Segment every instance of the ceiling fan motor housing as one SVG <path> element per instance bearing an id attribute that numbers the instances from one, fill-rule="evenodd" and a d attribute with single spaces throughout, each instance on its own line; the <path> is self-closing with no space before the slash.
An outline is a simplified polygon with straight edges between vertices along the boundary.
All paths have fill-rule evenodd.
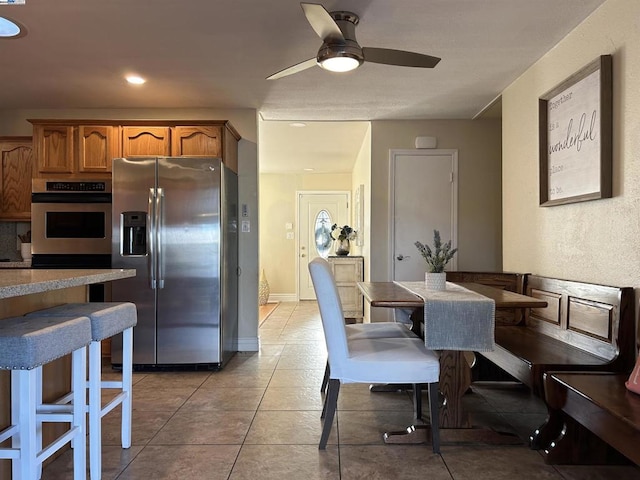
<path id="1" fill-rule="evenodd" d="M 355 28 L 359 21 L 359 16 L 351 12 L 343 11 L 336 11 L 330 13 L 344 36 L 344 41 L 336 39 L 331 39 L 323 43 L 317 54 L 317 62 L 322 66 L 322 62 L 328 59 L 339 57 L 347 57 L 355 59 L 360 66 L 364 61 L 364 57 L 362 50 L 355 37 Z"/>

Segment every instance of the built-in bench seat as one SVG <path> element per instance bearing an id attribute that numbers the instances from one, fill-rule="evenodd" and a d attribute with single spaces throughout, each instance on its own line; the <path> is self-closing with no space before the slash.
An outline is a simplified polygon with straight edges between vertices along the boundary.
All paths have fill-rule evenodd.
<path id="1" fill-rule="evenodd" d="M 613 287 L 525 274 L 523 294 L 546 300 L 548 307 L 526 310 L 523 321 L 513 325 L 497 325 L 495 335 L 496 344 L 494 351 L 480 353 L 485 357 L 531 389 L 534 394 L 544 399 L 544 373 L 550 371 L 610 371 L 628 374 L 633 367 L 635 356 L 634 295 L 632 288 Z M 546 448 L 560 433 L 548 422 L 531 435 L 532 448 Z"/>
<path id="2" fill-rule="evenodd" d="M 595 464 L 618 463 L 619 453 L 640 466 L 640 395 L 627 390 L 624 383 L 630 375 L 623 373 L 580 372 L 548 372 L 545 376 L 545 392 L 549 413 L 548 424 L 561 433 L 543 452 L 546 462 L 552 464 Z M 594 433 L 597 437 L 592 436 L 589 432 Z M 614 451 L 606 445 L 613 447 Z"/>

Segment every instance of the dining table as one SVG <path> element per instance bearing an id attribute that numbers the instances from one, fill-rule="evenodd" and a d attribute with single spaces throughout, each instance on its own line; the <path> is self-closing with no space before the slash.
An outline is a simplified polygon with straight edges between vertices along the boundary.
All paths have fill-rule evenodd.
<path id="1" fill-rule="evenodd" d="M 471 367 L 467 357 L 477 351 L 492 349 L 495 324 L 495 310 L 508 309 L 543 308 L 547 306 L 547 302 L 538 298 L 478 283 L 456 282 L 447 282 L 448 304 L 456 306 L 456 298 L 476 300 L 485 307 L 481 323 L 468 312 L 462 322 L 441 308 L 432 311 L 429 321 L 436 321 L 439 329 L 451 328 L 458 332 L 452 338 L 446 336 L 446 348 L 432 347 L 425 334 L 425 345 L 439 353 L 440 367 L 439 387 L 441 398 L 439 416 L 439 425 L 441 429 L 446 429 L 457 438 L 461 434 L 466 437 L 490 441 L 490 433 L 482 429 L 472 429 L 468 413 L 463 409 L 462 398 L 471 386 Z M 411 318 L 416 323 L 425 321 L 424 311 L 430 297 L 443 298 L 437 294 L 432 294 L 421 287 L 425 282 L 358 282 L 357 284 L 365 299 L 373 307 L 393 308 Z M 385 433 L 385 443 L 412 443 L 426 441 L 430 438 L 429 425 L 413 425 L 402 431 Z M 466 329 L 468 325 L 477 328 L 480 324 L 483 331 L 473 331 L 471 336 L 485 337 L 485 343 L 479 347 L 471 340 L 461 337 L 460 343 L 456 344 L 457 334 Z M 492 306 L 487 311 L 487 304 Z"/>

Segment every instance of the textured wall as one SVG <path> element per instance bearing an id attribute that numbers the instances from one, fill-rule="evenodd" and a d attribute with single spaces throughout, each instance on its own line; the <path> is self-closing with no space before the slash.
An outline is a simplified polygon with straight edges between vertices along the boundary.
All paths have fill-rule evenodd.
<path id="1" fill-rule="evenodd" d="M 505 270 L 528 272 L 569 279 L 622 286 L 640 287 L 640 91 L 638 87 L 640 78 L 640 2 L 625 0 L 609 0 L 503 92 L 503 261 Z M 601 54 L 613 54 L 613 198 L 544 208 L 538 206 L 538 98 Z"/>

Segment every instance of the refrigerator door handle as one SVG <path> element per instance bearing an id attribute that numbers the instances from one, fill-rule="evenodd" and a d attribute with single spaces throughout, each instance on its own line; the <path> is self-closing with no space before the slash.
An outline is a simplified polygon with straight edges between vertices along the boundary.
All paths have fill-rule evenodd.
<path id="1" fill-rule="evenodd" d="M 147 230 L 147 240 L 149 247 L 149 254 L 147 259 L 148 275 L 151 290 L 152 289 L 156 290 L 156 251 L 155 240 L 156 242 L 155 233 L 156 229 L 155 218 L 155 212 L 156 196 L 154 188 L 149 188 L 149 194 L 148 211 L 149 227 Z"/>
<path id="2" fill-rule="evenodd" d="M 163 250 L 164 218 L 164 201 L 165 197 L 163 188 L 157 188 L 156 205 L 156 212 L 157 218 L 156 222 L 157 228 L 157 244 L 156 246 L 157 254 L 158 288 L 163 290 L 164 286 L 164 273 L 165 267 L 164 263 Z"/>

